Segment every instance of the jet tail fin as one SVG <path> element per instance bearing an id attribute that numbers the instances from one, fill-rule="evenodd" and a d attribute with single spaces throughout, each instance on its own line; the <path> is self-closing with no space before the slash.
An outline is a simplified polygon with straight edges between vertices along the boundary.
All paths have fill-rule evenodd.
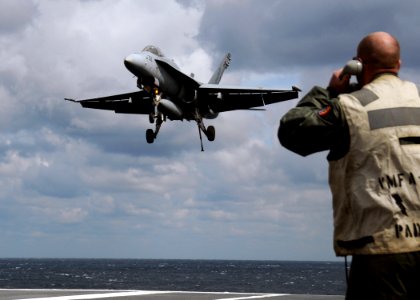
<path id="1" fill-rule="evenodd" d="M 218 84 L 220 81 L 226 68 L 229 66 L 231 59 L 231 54 L 229 53 L 227 53 L 224 57 L 222 61 L 219 66 L 214 73 L 208 83 L 211 84 Z"/>

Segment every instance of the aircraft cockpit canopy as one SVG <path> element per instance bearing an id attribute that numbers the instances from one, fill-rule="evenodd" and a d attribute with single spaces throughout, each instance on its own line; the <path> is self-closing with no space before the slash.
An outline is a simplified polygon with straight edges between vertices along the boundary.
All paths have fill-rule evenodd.
<path id="1" fill-rule="evenodd" d="M 143 50 L 143 51 L 147 51 L 152 53 L 160 57 L 163 57 L 164 56 L 162 51 L 157 47 L 152 45 L 150 45 L 146 46 Z"/>

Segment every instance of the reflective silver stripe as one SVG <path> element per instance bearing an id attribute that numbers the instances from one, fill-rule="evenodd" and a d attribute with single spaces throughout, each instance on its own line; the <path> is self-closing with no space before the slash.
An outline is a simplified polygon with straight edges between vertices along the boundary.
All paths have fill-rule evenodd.
<path id="1" fill-rule="evenodd" d="M 358 99 L 359 102 L 364 106 L 365 106 L 379 98 L 375 93 L 370 90 L 366 89 L 362 89 L 352 93 L 351 95 Z"/>
<path id="2" fill-rule="evenodd" d="M 369 122 L 371 130 L 383 128 L 399 126 L 416 125 L 420 125 L 420 108 L 414 107 L 401 107 L 397 108 L 384 109 L 369 111 L 368 114 Z"/>

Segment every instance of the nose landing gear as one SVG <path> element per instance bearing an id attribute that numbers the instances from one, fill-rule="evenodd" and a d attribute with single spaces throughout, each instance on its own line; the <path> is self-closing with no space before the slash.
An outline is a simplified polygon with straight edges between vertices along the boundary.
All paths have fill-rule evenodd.
<path id="1" fill-rule="evenodd" d="M 147 129 L 146 134 L 146 140 L 148 144 L 152 144 L 157 137 L 158 133 L 163 122 L 166 121 L 166 117 L 160 112 L 157 110 L 157 106 L 159 103 L 161 99 L 161 94 L 157 88 L 155 88 L 153 92 L 154 95 L 153 100 L 153 104 L 155 109 L 155 113 L 150 113 L 149 116 L 149 121 L 151 124 L 155 123 L 155 119 L 156 119 L 156 123 L 155 130 L 151 129 Z"/>

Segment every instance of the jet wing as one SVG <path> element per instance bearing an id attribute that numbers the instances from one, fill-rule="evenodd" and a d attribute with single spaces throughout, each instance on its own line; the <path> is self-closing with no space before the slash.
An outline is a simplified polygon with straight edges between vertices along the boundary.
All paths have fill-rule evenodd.
<path id="1" fill-rule="evenodd" d="M 152 105 L 153 100 L 151 95 L 147 92 L 143 90 L 135 92 L 129 93 L 96 98 L 80 100 L 77 100 L 65 98 L 65 100 L 80 103 L 83 107 L 87 108 L 109 110 L 113 110 L 117 113 L 138 114 L 148 114 L 154 111 L 153 104 Z"/>
<path id="2" fill-rule="evenodd" d="M 213 84 L 204 84 L 199 87 L 200 97 L 207 99 L 208 105 L 215 111 L 220 112 L 244 109 L 249 109 L 292 99 L 298 98 L 299 89 L 293 86 L 291 90 L 284 90 L 260 88 L 247 88 L 235 86 L 228 86 Z"/>

